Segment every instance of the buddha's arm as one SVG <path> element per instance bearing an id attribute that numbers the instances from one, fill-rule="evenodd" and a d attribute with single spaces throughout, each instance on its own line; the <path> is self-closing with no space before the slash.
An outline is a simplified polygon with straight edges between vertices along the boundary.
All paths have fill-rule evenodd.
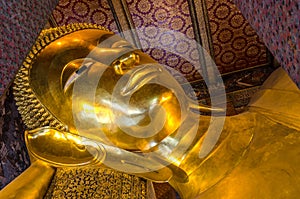
<path id="1" fill-rule="evenodd" d="M 11 199 L 9 198 L 20 199 L 34 199 L 43 198 L 43 197 L 46 192 L 53 176 L 56 170 L 45 163 L 37 160 L 27 169 L 19 176 L 13 181 L 4 188 L 0 193 L 0 198 Z"/>
<path id="2" fill-rule="evenodd" d="M 205 156 L 200 156 L 202 150 L 207 151 L 204 147 L 203 140 L 208 137 L 209 132 L 206 128 L 206 133 L 198 141 L 191 150 L 187 152 L 187 154 L 179 166 L 183 170 L 186 172 L 189 177 L 188 182 L 184 183 L 179 182 L 175 179 L 172 178 L 169 183 L 175 188 L 182 198 L 186 198 L 188 199 L 198 197 L 203 192 L 209 189 L 220 181 L 230 172 L 231 172 L 240 161 L 248 147 L 253 137 L 253 126 L 255 118 L 248 114 L 242 114 L 237 117 L 227 117 L 221 134 L 216 143 L 212 143 L 214 146 L 209 154 Z M 212 127 L 219 124 L 215 119 L 212 120 L 208 117 L 202 117 L 199 126 L 199 131 L 205 130 L 203 126 L 210 126 Z M 212 135 L 215 131 L 211 131 Z M 239 128 L 235 127 L 239 126 Z"/>
<path id="3" fill-rule="evenodd" d="M 199 159 L 200 141 L 188 154 L 180 166 L 189 176 L 189 183 L 180 183 L 171 179 L 170 184 L 181 194 L 183 198 L 193 198 L 197 197 L 208 198 L 299 198 L 299 140 L 300 123 L 299 121 L 300 105 L 299 101 L 300 95 L 300 91 L 285 73 L 281 68 L 273 73 L 253 98 L 248 112 L 227 118 L 219 142 L 209 156 L 203 160 Z"/>

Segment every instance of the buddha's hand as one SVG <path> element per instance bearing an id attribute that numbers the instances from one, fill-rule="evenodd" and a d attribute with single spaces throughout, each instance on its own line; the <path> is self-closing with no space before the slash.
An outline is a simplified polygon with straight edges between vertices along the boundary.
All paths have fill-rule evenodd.
<path id="1" fill-rule="evenodd" d="M 73 134 L 69 132 L 60 131 L 56 129 L 47 127 L 40 128 L 25 132 L 25 138 L 27 147 L 31 155 L 35 158 L 46 162 L 51 165 L 55 167 L 66 166 L 74 166 L 93 165 L 102 162 L 105 157 L 105 152 L 102 146 L 96 142 L 93 142 L 92 140 Z"/>
<path id="2" fill-rule="evenodd" d="M 114 169 L 133 174 L 153 181 L 162 182 L 167 181 L 172 177 L 173 173 L 171 169 L 167 167 L 163 167 L 159 162 L 150 159 L 140 154 L 138 154 L 115 147 L 106 145 L 100 142 L 81 136 L 73 134 L 69 132 L 60 131 L 56 129 L 48 127 L 44 127 L 29 131 L 26 131 L 25 136 L 26 143 L 29 153 L 36 159 L 41 160 L 54 167 L 93 166 L 100 166 L 104 165 Z M 126 171 L 125 171 L 121 168 L 126 168 Z"/>

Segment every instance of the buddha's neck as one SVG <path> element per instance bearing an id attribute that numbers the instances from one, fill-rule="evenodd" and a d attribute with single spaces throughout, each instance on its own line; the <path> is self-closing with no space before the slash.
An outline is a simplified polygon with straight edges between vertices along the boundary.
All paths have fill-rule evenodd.
<path id="1" fill-rule="evenodd" d="M 226 117 L 225 124 L 217 142 L 213 141 L 210 143 L 214 145 L 211 151 L 207 156 L 200 158 L 203 150 L 202 146 L 207 136 L 208 130 L 188 153 L 179 166 L 182 169 L 188 174 L 190 180 L 186 183 L 180 183 L 175 179 L 171 179 L 170 184 L 181 194 L 183 198 L 193 198 L 202 192 L 213 186 L 228 174 L 238 164 L 245 153 L 253 137 L 253 130 L 255 122 L 252 114 L 248 112 L 246 113 L 231 117 Z M 217 125 L 214 121 L 210 121 L 210 118 L 205 118 L 199 121 L 207 125 Z"/>

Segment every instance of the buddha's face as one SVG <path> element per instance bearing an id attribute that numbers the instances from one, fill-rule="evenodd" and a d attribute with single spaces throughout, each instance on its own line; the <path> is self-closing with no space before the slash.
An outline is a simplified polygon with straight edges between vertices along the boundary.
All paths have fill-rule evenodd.
<path id="1" fill-rule="evenodd" d="M 175 80 L 159 65 L 147 55 L 136 49 L 129 43 L 118 36 L 103 30 L 88 29 L 75 32 L 62 37 L 49 44 L 37 57 L 30 72 L 30 84 L 39 101 L 62 123 L 68 127 L 70 132 L 96 139 L 107 144 L 111 143 L 121 148 L 129 150 L 149 150 L 169 135 L 174 134 L 180 125 L 184 109 L 178 95 L 174 92 L 179 86 Z"/>

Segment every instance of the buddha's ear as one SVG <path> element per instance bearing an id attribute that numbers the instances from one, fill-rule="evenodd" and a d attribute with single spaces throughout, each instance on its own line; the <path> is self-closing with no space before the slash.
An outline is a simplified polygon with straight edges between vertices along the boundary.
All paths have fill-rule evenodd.
<path id="1" fill-rule="evenodd" d="M 105 157 L 105 152 L 101 146 L 96 143 L 89 140 L 88 142 L 86 138 L 68 132 L 60 131 L 56 129 L 49 127 L 43 127 L 39 128 L 25 132 L 25 139 L 28 150 L 33 160 L 41 160 L 51 165 L 51 166 L 58 167 L 62 166 L 66 167 L 71 166 L 79 166 L 95 164 L 101 163 Z"/>

